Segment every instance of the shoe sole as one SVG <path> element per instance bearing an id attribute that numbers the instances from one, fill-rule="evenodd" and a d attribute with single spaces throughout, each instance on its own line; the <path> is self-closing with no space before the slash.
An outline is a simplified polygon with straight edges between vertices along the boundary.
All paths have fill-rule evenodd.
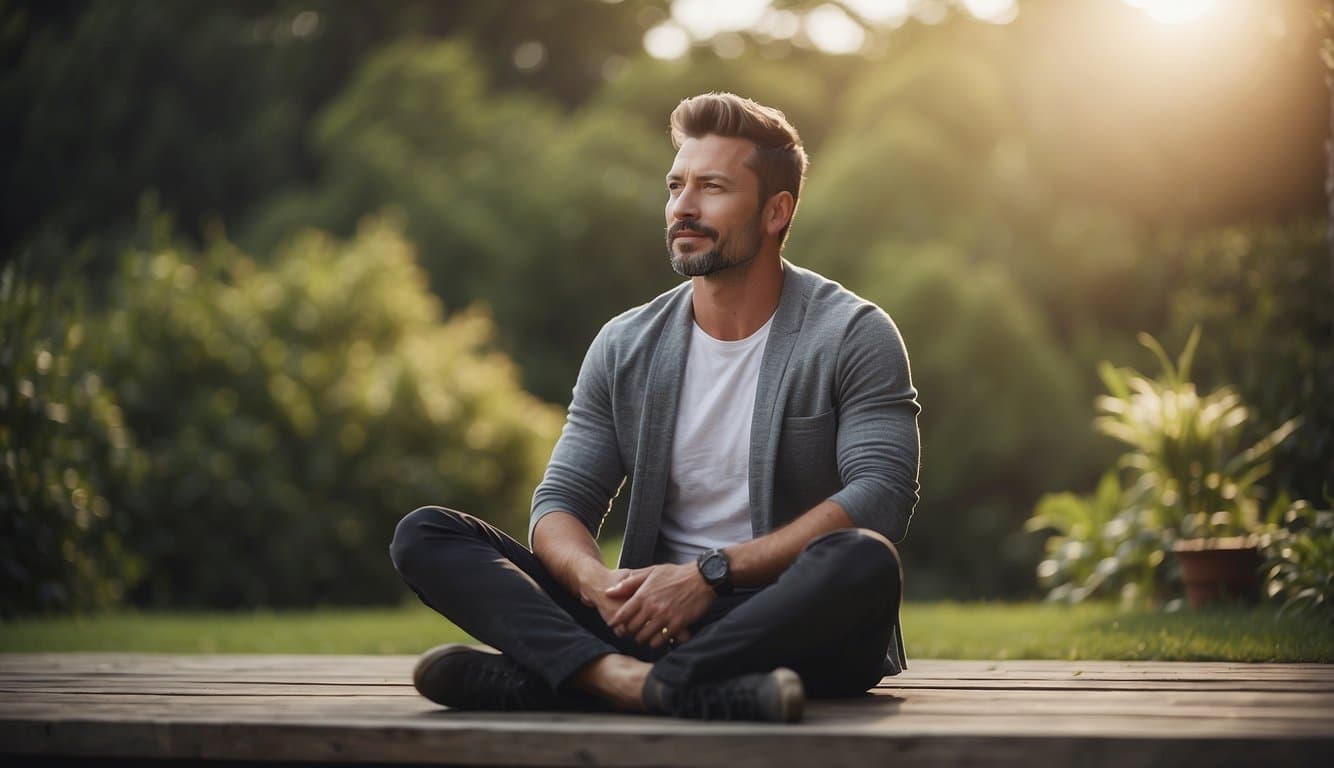
<path id="1" fill-rule="evenodd" d="M 435 691 L 436 695 L 428 693 L 427 679 L 433 667 L 440 662 L 449 657 L 465 653 L 480 654 L 486 652 L 466 644 L 451 643 L 434 647 L 421 654 L 414 668 L 413 677 L 414 687 L 420 695 L 435 703 L 445 706 L 453 706 L 440 695 L 443 691 Z"/>
<path id="2" fill-rule="evenodd" d="M 777 668 L 771 674 L 778 690 L 779 702 L 778 714 L 780 722 L 796 722 L 802 719 L 804 712 L 805 695 L 804 687 L 799 675 L 793 670 L 786 668 Z"/>

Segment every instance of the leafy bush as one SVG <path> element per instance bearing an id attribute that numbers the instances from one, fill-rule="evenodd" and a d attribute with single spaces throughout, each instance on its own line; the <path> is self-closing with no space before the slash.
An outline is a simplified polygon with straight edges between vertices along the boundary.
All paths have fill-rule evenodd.
<path id="1" fill-rule="evenodd" d="M 81 358 L 88 330 L 74 282 L 64 279 L 52 287 L 31 278 L 26 259 L 6 265 L 0 280 L 0 454 L 0 617 L 19 613 L 102 608 L 117 603 L 142 572 L 124 537 L 128 525 L 123 507 L 109 503 L 106 489 L 137 471 L 138 457 L 113 394 Z"/>
<path id="2" fill-rule="evenodd" d="M 1314 508 L 1309 502 L 1299 501 L 1291 505 L 1284 514 L 1282 527 L 1277 527 L 1262 539 L 1262 551 L 1265 557 L 1266 595 L 1284 602 L 1281 610 L 1334 610 L 1334 510 Z"/>
<path id="3" fill-rule="evenodd" d="M 113 290 L 113 308 L 98 326 L 107 377 L 124 406 L 127 422 L 152 460 L 147 480 L 127 501 L 134 512 L 133 548 L 147 561 L 147 577 L 134 598 L 153 605 L 222 607 L 386 602 L 403 595 L 385 551 L 396 520 L 415 506 L 436 502 L 468 510 L 514 531 L 523 531 L 531 488 L 538 478 L 560 423 L 558 412 L 521 391 L 513 364 L 492 349 L 492 325 L 484 313 L 470 310 L 442 324 L 440 304 L 429 293 L 409 247 L 390 223 L 369 223 L 348 243 L 314 232 L 291 241 L 264 267 L 224 243 L 200 255 L 167 247 L 128 255 Z"/>
<path id="4" fill-rule="evenodd" d="M 1289 421 L 1251 445 L 1242 446 L 1243 430 L 1251 414 L 1235 392 L 1225 386 L 1200 396 L 1189 374 L 1200 336 L 1197 329 L 1174 364 L 1154 338 L 1142 333 L 1139 341 L 1156 355 L 1164 371 L 1157 380 L 1104 362 L 1099 371 L 1110 394 L 1098 398 L 1095 428 L 1129 447 L 1091 500 L 1082 500 L 1067 494 L 1043 497 L 1025 527 L 1032 532 L 1054 527 L 1060 534 L 1047 541 L 1047 556 L 1037 571 L 1050 599 L 1078 601 L 1091 596 L 1119 594 L 1128 601 L 1155 599 L 1167 586 L 1179 580 L 1169 553 L 1180 538 L 1257 535 L 1265 529 L 1260 481 L 1270 471 L 1273 450 L 1296 429 L 1297 420 Z M 1118 471 L 1127 481 L 1122 489 Z"/>
<path id="5" fill-rule="evenodd" d="M 1049 590 L 1047 599 L 1058 602 L 1080 602 L 1088 597 L 1118 595 L 1126 604 L 1135 604 L 1156 594 L 1158 569 L 1166 560 L 1160 533 L 1146 524 L 1144 508 L 1123 508 L 1121 487 L 1117 472 L 1109 471 L 1104 475 L 1092 497 L 1082 497 L 1069 493 L 1048 494 L 1041 499 L 1025 527 L 1029 531 L 1053 529 L 1059 532 L 1046 540 L 1047 557 L 1038 566 L 1039 583 Z"/>

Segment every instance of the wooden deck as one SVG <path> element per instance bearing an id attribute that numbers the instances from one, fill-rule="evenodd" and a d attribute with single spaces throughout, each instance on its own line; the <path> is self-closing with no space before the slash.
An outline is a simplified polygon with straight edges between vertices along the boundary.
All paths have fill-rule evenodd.
<path id="1" fill-rule="evenodd" d="M 413 657 L 81 654 L 0 654 L 0 754 L 89 758 L 552 766 L 949 766 L 970 764 L 1115 766 L 1164 765 L 1329 765 L 1334 753 L 1334 665 L 1179 663 L 920 661 L 861 699 L 810 703 L 805 721 L 796 725 L 702 723 L 629 715 L 526 714 L 499 716 L 444 710 L 417 696 L 409 681 Z"/>

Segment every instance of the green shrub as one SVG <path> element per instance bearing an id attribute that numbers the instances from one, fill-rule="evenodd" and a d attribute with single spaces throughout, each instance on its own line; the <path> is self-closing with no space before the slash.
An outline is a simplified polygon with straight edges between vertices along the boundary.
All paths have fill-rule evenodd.
<path id="1" fill-rule="evenodd" d="M 1104 475 L 1092 497 L 1082 497 L 1069 493 L 1048 494 L 1041 499 L 1025 527 L 1029 531 L 1052 529 L 1058 532 L 1045 541 L 1047 557 L 1038 566 L 1039 584 L 1048 590 L 1048 601 L 1076 603 L 1092 597 L 1118 597 L 1123 603 L 1134 605 L 1152 597 L 1157 590 L 1158 570 L 1166 559 L 1159 532 L 1146 524 L 1146 509 L 1134 507 L 1126 508 L 1122 503 L 1123 492 L 1116 471 L 1109 471 Z"/>
<path id="2" fill-rule="evenodd" d="M 89 328 L 79 302 L 78 286 L 68 278 L 50 286 L 32 278 L 26 259 L 8 264 L 0 276 L 0 532 L 0 617 L 22 613 L 95 609 L 117 604 L 141 572 L 124 536 L 128 525 L 124 508 L 107 501 L 108 489 L 137 472 L 138 457 L 114 397 L 101 377 L 87 367 L 81 355 Z"/>
<path id="3" fill-rule="evenodd" d="M 1334 510 L 1314 508 L 1309 502 L 1301 501 L 1292 504 L 1284 514 L 1281 527 L 1277 526 L 1261 540 L 1264 557 L 1265 591 L 1270 598 L 1283 601 L 1282 611 L 1334 610 Z"/>
<path id="4" fill-rule="evenodd" d="M 153 605 L 222 607 L 387 602 L 405 592 L 387 557 L 387 545 L 397 519 L 418 505 L 439 503 L 467 510 L 518 533 L 524 526 L 531 492 L 559 427 L 559 413 L 520 390 L 513 364 L 492 349 L 492 325 L 484 313 L 470 310 L 446 322 L 407 243 L 389 223 L 369 223 L 346 243 L 315 232 L 296 237 L 263 266 L 223 243 L 200 255 L 167 247 L 128 255 L 113 290 L 112 309 L 98 327 L 107 375 L 125 409 L 127 422 L 152 460 L 148 479 L 128 501 L 134 512 L 133 547 L 146 559 L 147 575 L 135 599 Z"/>

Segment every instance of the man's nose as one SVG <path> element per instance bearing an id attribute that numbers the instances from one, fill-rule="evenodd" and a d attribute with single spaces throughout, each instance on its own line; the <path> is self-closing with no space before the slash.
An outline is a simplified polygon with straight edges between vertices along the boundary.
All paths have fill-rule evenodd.
<path id="1" fill-rule="evenodd" d="M 692 187 L 686 185 L 672 202 L 670 211 L 672 218 L 677 220 L 698 218 L 697 196 Z"/>

